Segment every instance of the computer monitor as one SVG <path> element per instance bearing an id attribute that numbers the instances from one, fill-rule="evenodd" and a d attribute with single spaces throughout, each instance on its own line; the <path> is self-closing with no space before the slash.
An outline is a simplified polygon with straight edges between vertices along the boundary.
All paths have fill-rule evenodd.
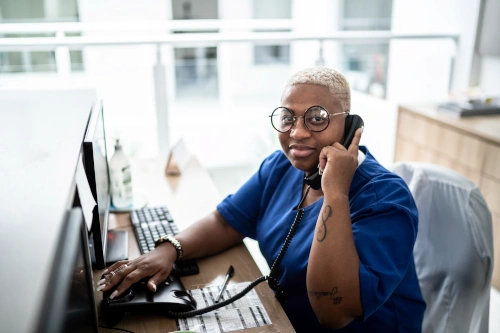
<path id="1" fill-rule="evenodd" d="M 54 262 L 49 280 L 50 284 L 46 293 L 43 310 L 37 328 L 37 333 L 79 333 L 98 332 L 98 318 L 94 295 L 94 288 L 92 284 L 92 269 L 90 261 L 87 230 L 84 222 L 81 207 L 75 207 L 70 210 L 66 216 L 57 251 L 58 256 Z"/>
<path id="2" fill-rule="evenodd" d="M 108 224 L 111 198 L 110 185 L 110 178 L 104 120 L 104 113 L 102 100 L 97 100 L 92 106 L 83 142 L 83 154 L 82 158 L 89 185 L 96 204 L 93 213 L 93 219 L 89 236 L 92 263 L 95 268 L 102 269 L 107 265 L 120 260 L 124 260 L 128 258 L 128 235 L 126 231 L 108 231 Z"/>

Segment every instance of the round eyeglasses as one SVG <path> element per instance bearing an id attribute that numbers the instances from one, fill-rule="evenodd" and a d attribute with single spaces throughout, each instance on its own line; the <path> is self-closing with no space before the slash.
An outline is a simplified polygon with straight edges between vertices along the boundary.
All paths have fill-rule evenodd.
<path id="1" fill-rule="evenodd" d="M 306 110 L 303 116 L 294 116 L 293 111 L 285 107 L 279 107 L 274 110 L 270 116 L 273 128 L 282 133 L 288 132 L 295 124 L 298 118 L 303 118 L 305 126 L 312 132 L 320 132 L 325 130 L 329 125 L 330 121 L 330 117 L 350 113 L 347 111 L 336 113 L 328 113 L 322 106 L 312 106 Z"/>

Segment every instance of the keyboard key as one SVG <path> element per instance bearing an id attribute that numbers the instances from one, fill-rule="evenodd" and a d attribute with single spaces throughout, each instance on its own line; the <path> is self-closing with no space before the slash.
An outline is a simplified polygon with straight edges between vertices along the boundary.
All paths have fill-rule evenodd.
<path id="1" fill-rule="evenodd" d="M 179 229 L 166 206 L 160 206 L 158 207 L 147 207 L 131 211 L 130 215 L 136 237 L 141 253 L 145 254 L 154 249 L 154 244 L 156 240 L 165 235 L 170 235 L 174 236 L 179 233 Z M 198 268 L 196 263 L 193 259 L 188 270 L 186 265 L 178 267 L 174 265 L 174 271 L 180 276 L 190 275 L 198 273 Z"/>

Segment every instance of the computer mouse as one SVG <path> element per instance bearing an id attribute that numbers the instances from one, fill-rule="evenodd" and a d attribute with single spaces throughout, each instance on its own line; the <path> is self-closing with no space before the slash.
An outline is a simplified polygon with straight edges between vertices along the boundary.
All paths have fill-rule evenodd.
<path id="1" fill-rule="evenodd" d="M 172 291 L 174 296 L 175 297 L 182 300 L 186 302 L 186 305 L 188 305 L 193 309 L 191 310 L 196 310 L 197 306 L 197 302 L 196 301 L 192 296 L 193 295 L 189 294 L 186 290 L 174 290 Z"/>

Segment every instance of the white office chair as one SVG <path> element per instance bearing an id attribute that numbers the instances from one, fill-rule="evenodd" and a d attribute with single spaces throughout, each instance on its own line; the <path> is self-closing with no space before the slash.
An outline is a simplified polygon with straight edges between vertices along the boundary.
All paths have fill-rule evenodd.
<path id="1" fill-rule="evenodd" d="M 419 213 L 418 235 L 414 249 L 414 256 L 418 278 L 423 296 L 427 304 L 423 324 L 423 333 L 440 332 L 467 333 L 474 332 L 481 333 L 488 332 L 491 279 L 493 268 L 493 247 L 491 214 L 483 197 L 476 185 L 465 177 L 445 167 L 426 163 L 410 162 L 397 162 L 391 167 L 392 171 L 402 177 L 408 185 L 414 197 Z"/>

